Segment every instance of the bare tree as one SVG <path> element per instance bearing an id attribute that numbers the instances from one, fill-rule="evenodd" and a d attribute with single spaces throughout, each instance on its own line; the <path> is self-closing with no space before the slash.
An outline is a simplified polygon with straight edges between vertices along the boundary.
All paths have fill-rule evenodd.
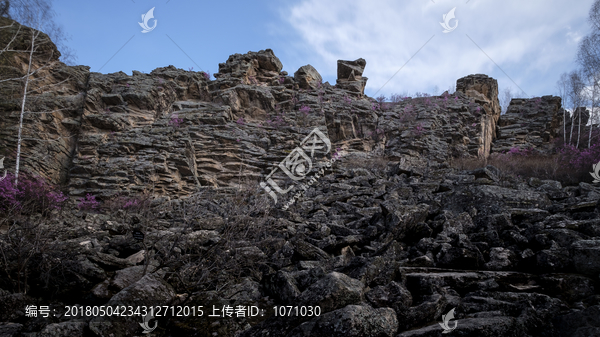
<path id="1" fill-rule="evenodd" d="M 456 85 L 454 84 L 448 87 L 448 93 L 450 94 L 454 94 L 456 90 Z"/>
<path id="2" fill-rule="evenodd" d="M 588 149 L 591 145 L 592 130 L 596 116 L 594 109 L 598 104 L 598 83 L 600 79 L 600 0 L 596 0 L 590 9 L 588 19 L 592 26 L 592 32 L 582 39 L 579 45 L 577 56 L 577 62 L 581 67 L 582 72 L 589 85 L 585 88 L 588 95 L 588 99 L 591 104 L 591 109 L 589 121 L 590 125 L 589 130 Z"/>
<path id="3" fill-rule="evenodd" d="M 597 73 L 588 73 L 588 84 L 586 87 L 586 97 L 590 104 L 591 109 L 589 119 L 588 118 L 589 125 L 588 148 L 592 147 L 591 146 L 592 133 L 594 122 L 596 118 L 594 109 L 598 104 L 598 97 L 599 99 L 598 91 L 599 87 L 598 82 L 600 79 Z"/>
<path id="4" fill-rule="evenodd" d="M 591 105 L 590 121 L 590 132 L 588 142 L 588 149 L 591 145 L 591 136 L 595 117 L 594 108 L 597 104 L 598 97 L 597 92 L 598 86 L 598 82 L 600 79 L 600 35 L 592 33 L 584 38 L 580 43 L 577 56 L 577 61 L 582 68 L 582 72 L 588 82 L 588 86 L 586 88 L 587 97 Z"/>
<path id="5" fill-rule="evenodd" d="M 501 107 L 501 114 L 505 114 L 506 113 L 512 99 L 512 98 L 516 97 L 516 96 L 515 92 L 514 94 L 511 87 L 506 87 L 502 92 L 499 98 L 500 103 Z"/>
<path id="6" fill-rule="evenodd" d="M 596 0 L 590 9 L 588 20 L 589 20 L 593 27 L 596 31 L 600 31 L 600 0 Z"/>
<path id="7" fill-rule="evenodd" d="M 0 3 L 0 17 L 5 17 L 10 18 L 9 9 L 10 11 L 10 2 L 7 0 L 1 0 Z"/>
<path id="8" fill-rule="evenodd" d="M 0 54 L 6 59 L 13 59 L 12 63 L 9 62 L 3 66 L 1 82 L 14 81 L 22 83 L 22 94 L 20 106 L 15 171 L 15 186 L 18 185 L 21 157 L 22 153 L 21 149 L 23 140 L 23 126 L 26 113 L 32 113 L 31 109 L 35 110 L 35 106 L 30 98 L 30 94 L 39 94 L 48 89 L 48 85 L 43 84 L 45 77 L 44 72 L 55 65 L 57 57 L 55 54 L 56 49 L 46 47 L 52 43 L 49 36 L 34 28 L 40 26 L 40 24 L 34 25 L 33 29 L 14 22 L 10 26 L 0 27 L 15 33 L 5 47 L 1 46 Z M 46 12 L 39 8 L 32 10 L 29 17 L 30 22 L 43 22 L 46 18 Z M 69 80 L 66 79 L 58 83 L 51 84 L 51 86 L 59 85 Z M 27 59 L 27 64 L 26 68 L 19 63 Z M 10 57 L 6 57 L 5 53 L 10 53 Z M 39 111 L 42 113 L 47 113 L 50 111 Z M 15 65 L 13 60 L 17 60 Z M 33 16 L 37 13 L 37 17 Z"/>
<path id="9" fill-rule="evenodd" d="M 573 70 L 569 75 L 569 93 L 570 99 L 573 105 L 574 111 L 573 119 L 578 117 L 579 121 L 578 123 L 577 148 L 579 147 L 580 136 L 581 132 L 581 115 L 585 109 L 578 109 L 580 106 L 581 108 L 585 101 L 585 83 L 583 79 L 584 77 L 581 71 Z M 571 123 L 571 137 L 569 143 L 571 143 L 572 133 L 573 135 L 573 129 L 575 122 Z"/>

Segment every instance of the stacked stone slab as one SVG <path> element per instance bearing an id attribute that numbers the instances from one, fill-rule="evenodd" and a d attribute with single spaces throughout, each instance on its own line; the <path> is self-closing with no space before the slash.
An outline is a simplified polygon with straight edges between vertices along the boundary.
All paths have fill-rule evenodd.
<path id="1" fill-rule="evenodd" d="M 501 110 L 500 104 L 498 98 L 498 81 L 484 74 L 476 74 L 464 77 L 457 80 L 456 91 L 464 93 L 465 95 L 474 99 L 476 103 L 481 104 L 483 108 L 479 117 L 480 121 L 478 123 L 481 127 L 482 132 L 478 144 L 471 144 L 471 146 L 477 145 L 477 153 L 479 157 L 487 157 L 490 152 L 492 142 L 495 138 L 495 133 L 496 125 L 500 116 Z"/>
<path id="2" fill-rule="evenodd" d="M 360 58 L 354 61 L 338 60 L 337 80 L 336 84 L 338 87 L 360 95 L 360 96 L 364 95 L 364 91 L 368 78 L 362 76 L 366 65 L 366 60 Z"/>
<path id="3" fill-rule="evenodd" d="M 545 96 L 541 97 L 528 99 L 512 99 L 506 114 L 502 115 L 497 126 L 497 138 L 492 145 L 492 153 L 503 153 L 509 151 L 513 148 L 527 149 L 533 148 L 542 153 L 549 154 L 554 148 L 554 140 L 559 137 L 562 126 L 562 119 L 561 98 L 554 96 Z"/>

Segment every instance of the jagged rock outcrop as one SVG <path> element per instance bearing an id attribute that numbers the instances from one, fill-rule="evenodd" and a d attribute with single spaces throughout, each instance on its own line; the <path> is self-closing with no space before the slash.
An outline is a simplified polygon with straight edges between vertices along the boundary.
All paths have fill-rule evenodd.
<path id="1" fill-rule="evenodd" d="M 512 148 L 529 149 L 533 149 L 545 154 L 550 154 L 554 148 L 554 140 L 560 135 L 563 119 L 561 105 L 561 98 L 554 96 L 544 96 L 542 97 L 527 99 L 512 99 L 508 108 L 506 114 L 502 115 L 498 122 L 496 132 L 497 138 L 492 145 L 492 153 L 503 153 L 508 151 Z"/>
<path id="2" fill-rule="evenodd" d="M 362 76 L 366 65 L 366 60 L 360 58 L 354 61 L 338 60 L 337 65 L 338 65 L 336 85 L 341 88 L 347 90 L 352 93 L 358 94 L 360 96 L 364 95 L 364 91 L 368 78 Z"/>
<path id="3" fill-rule="evenodd" d="M 53 167 L 45 160 L 47 141 L 26 142 L 24 166 L 42 174 L 68 183 L 70 196 L 82 196 L 89 193 L 104 199 L 119 194 L 136 193 L 150 188 L 153 195 L 185 196 L 204 186 L 221 187 L 236 186 L 242 177 L 257 181 L 268 174 L 271 166 L 285 158 L 297 143 L 315 127 L 319 127 L 334 143 L 353 151 L 383 150 L 395 161 L 405 158 L 405 164 L 417 171 L 429 161 L 443 162 L 451 156 L 476 155 L 480 148 L 481 130 L 472 125 L 483 120 L 477 109 L 484 101 L 478 103 L 464 95 L 409 99 L 392 106 L 376 106 L 373 100 L 362 96 L 367 78 L 362 77 L 366 60 L 338 61 L 338 83 L 335 87 L 325 83 L 321 85 L 320 75 L 310 66 L 303 67 L 292 77 L 283 72 L 281 63 L 271 49 L 232 55 L 225 63 L 221 63 L 215 80 L 210 80 L 206 73 L 181 70 L 171 66 L 157 69 L 149 74 L 134 71 L 132 77 L 122 73 L 107 74 L 89 73 L 87 68 L 56 65 L 57 69 L 68 69 L 70 92 L 78 91 L 78 96 L 58 99 L 53 96 L 31 96 L 45 113 L 28 122 L 48 138 L 52 136 L 63 141 L 62 154 L 52 156 Z M 5 122 L 6 137 L 2 145 L 6 149 L 14 148 L 17 111 L 11 109 Z M 55 128 L 48 128 L 48 118 L 54 119 Z M 9 157 L 5 164 L 9 167 L 15 162 Z"/>
<path id="4" fill-rule="evenodd" d="M 462 92 L 468 97 L 473 98 L 475 102 L 482 105 L 481 118 L 480 124 L 481 128 L 481 137 L 479 143 L 478 156 L 485 157 L 489 155 L 492 141 L 496 138 L 496 125 L 500 117 L 501 109 L 498 97 L 498 85 L 496 80 L 485 75 L 481 74 L 467 76 L 457 80 L 456 89 L 457 92 Z"/>
<path id="5" fill-rule="evenodd" d="M 67 66 L 58 61 L 60 53 L 45 33 L 39 33 L 31 69 L 40 69 L 35 75 L 30 77 L 29 88 L 29 97 L 26 111 L 33 111 L 24 115 L 23 123 L 24 129 L 22 147 L 22 166 L 51 179 L 55 182 L 66 181 L 77 139 L 78 116 L 81 114 L 89 71 L 88 66 Z M 2 116 L 0 120 L 0 156 L 6 157 L 4 166 L 14 168 L 19 120 L 24 82 L 18 79 L 26 76 L 29 53 L 10 51 L 0 53 L 0 79 L 16 79 L 0 84 L 0 112 Z M 9 49 L 16 50 L 28 50 L 31 39 L 28 31 L 19 27 L 17 22 L 0 16 L 2 46 L 6 46 L 12 37 L 16 37 L 12 42 Z"/>
<path id="6" fill-rule="evenodd" d="M 310 65 L 306 65 L 299 68 L 294 74 L 294 78 L 297 83 L 301 89 L 305 89 L 314 90 L 318 88 L 322 83 L 322 77 L 314 67 Z"/>

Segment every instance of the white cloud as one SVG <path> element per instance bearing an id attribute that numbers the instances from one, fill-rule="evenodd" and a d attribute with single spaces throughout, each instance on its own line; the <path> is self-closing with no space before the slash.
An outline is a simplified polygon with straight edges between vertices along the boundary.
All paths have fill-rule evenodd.
<path id="1" fill-rule="evenodd" d="M 492 1 L 472 0 L 467 4 L 458 0 L 414 1 L 378 0 L 367 1 L 355 0 L 305 0 L 288 8 L 284 18 L 300 38 L 303 50 L 298 50 L 299 54 L 310 55 L 311 64 L 325 77 L 335 79 L 338 59 L 352 60 L 361 57 L 367 60 L 365 76 L 369 77 L 367 92 L 371 96 L 403 66 L 429 39 L 433 37 L 396 76 L 387 83 L 381 92 L 387 95 L 403 91 L 432 91 L 437 84 L 443 91 L 459 78 L 470 74 L 483 73 L 493 77 L 505 85 L 515 86 L 494 63 L 498 64 L 514 81 L 530 95 L 553 94 L 555 83 L 548 83 L 541 86 L 537 82 L 541 76 L 547 77 L 549 72 L 556 73 L 554 77 L 575 67 L 565 68 L 566 60 L 574 58 L 575 48 L 564 48 L 567 41 L 578 42 L 581 38 L 580 31 L 587 28 L 586 16 L 593 0 L 586 0 L 577 6 L 565 1 L 530 0 L 525 3 L 518 0 Z M 458 29 L 445 35 L 440 24 L 443 15 L 455 6 Z M 528 92 L 534 90 L 545 90 L 545 92 Z"/>

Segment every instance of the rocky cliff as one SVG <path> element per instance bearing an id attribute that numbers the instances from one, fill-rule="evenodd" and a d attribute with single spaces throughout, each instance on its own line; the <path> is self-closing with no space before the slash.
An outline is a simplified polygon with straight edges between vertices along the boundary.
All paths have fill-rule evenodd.
<path id="1" fill-rule="evenodd" d="M 80 196 L 90 193 L 104 198 L 121 193 L 136 193 L 151 187 L 154 195 L 187 196 L 201 186 L 233 187 L 240 176 L 259 180 L 269 173 L 269 167 L 276 163 L 316 126 L 340 148 L 368 153 L 379 149 L 393 162 L 404 158 L 406 165 L 425 165 L 427 161 L 446 162 L 450 157 L 471 156 L 486 157 L 492 151 L 504 151 L 512 146 L 548 144 L 555 134 L 556 122 L 535 122 L 529 127 L 515 121 L 515 113 L 526 119 L 556 115 L 560 105 L 554 97 L 553 108 L 548 110 L 545 97 L 543 103 L 524 105 L 528 100 L 516 100 L 500 122 L 497 81 L 484 75 L 472 75 L 458 80 L 456 94 L 436 97 L 407 98 L 399 102 L 378 104 L 363 94 L 367 79 L 363 76 L 366 60 L 339 61 L 337 85 L 323 84 L 320 74 L 310 65 L 301 67 L 292 77 L 282 70 L 283 66 L 271 50 L 232 55 L 225 63 L 221 63 L 213 81 L 203 73 L 187 71 L 171 66 L 157 69 L 148 74 L 135 71 L 129 76 L 122 72 L 110 74 L 90 73 L 88 66 L 69 67 L 57 61 L 59 54 L 54 46 L 50 55 L 36 55 L 47 69 L 32 76 L 46 89 L 28 96 L 28 110 L 36 112 L 25 114 L 24 166 L 57 182 L 68 183 L 70 196 Z M 12 94 L 3 96 L 0 148 L 7 157 L 7 167 L 13 166 L 21 95 L 12 82 L 1 89 Z M 27 61 L 23 54 L 5 55 L 3 59 L 19 72 L 10 76 L 23 76 Z M 533 135 L 530 128 L 541 138 L 529 141 L 513 141 L 514 133 Z"/>
<path id="2" fill-rule="evenodd" d="M 30 318 L 22 310 L 27 304 L 50 305 L 59 310 L 66 305 L 163 305 L 204 306 L 206 316 L 158 318 L 157 335 L 217 336 L 439 336 L 441 316 L 455 307 L 458 325 L 453 334 L 465 336 L 545 336 L 592 335 L 600 333 L 598 320 L 600 259 L 599 188 L 593 185 L 565 186 L 556 181 L 511 177 L 490 166 L 464 172 L 448 166 L 449 159 L 459 157 L 483 157 L 518 146 L 550 151 L 560 126 L 560 98 L 513 99 L 506 115 L 500 115 L 497 80 L 478 74 L 458 79 L 456 92 L 433 97 L 404 98 L 396 102 L 379 102 L 364 95 L 366 60 L 338 61 L 337 85 L 325 84 L 315 68 L 306 64 L 290 76 L 271 49 L 230 56 L 211 80 L 207 74 L 164 66 L 149 73 L 91 73 L 88 66 L 68 67 L 57 61 L 58 51 L 50 47 L 40 60 L 50 65 L 34 76 L 52 89 L 32 93 L 25 118 L 24 167 L 64 184 L 72 199 L 90 194 L 107 203 L 119 196 L 148 193 L 153 205 L 133 209 L 117 205 L 108 212 L 88 212 L 72 207 L 53 220 L 39 224 L 51 239 L 39 259 L 52 266 L 36 274 L 36 284 L 27 295 L 9 288 L 13 279 L 1 281 L 0 301 L 0 333 L 9 336 L 97 336 L 140 335 L 141 316 L 117 320 L 97 316 Z M 5 168 L 13 170 L 20 102 L 18 85 L 0 84 L 0 150 L 6 155 Z M 207 317 L 209 309 L 227 306 L 258 306 L 262 314 L 248 317 Z M 23 75 L 25 60 L 20 55 L 3 53 L 1 61 L 13 71 L 2 76 Z M 311 307 L 313 314 L 282 314 L 271 309 L 277 305 Z M 285 167 L 304 178 L 311 172 L 312 182 L 300 186 Z M 3 231 L 2 248 L 14 243 L 12 234 Z M 299 192 L 296 202 L 283 209 L 282 205 Z"/>

